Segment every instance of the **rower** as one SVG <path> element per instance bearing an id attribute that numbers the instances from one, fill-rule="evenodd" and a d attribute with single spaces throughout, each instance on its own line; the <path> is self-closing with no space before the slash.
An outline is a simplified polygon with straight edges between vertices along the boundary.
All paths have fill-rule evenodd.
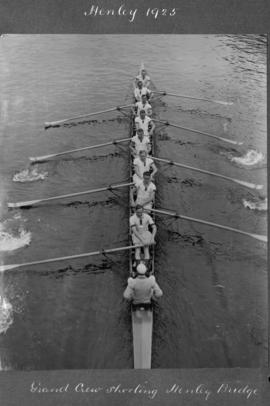
<path id="1" fill-rule="evenodd" d="M 142 95 L 141 97 L 141 101 L 136 102 L 134 108 L 134 112 L 138 117 L 140 114 L 140 112 L 142 109 L 145 110 L 146 116 L 148 113 L 149 108 L 151 110 L 153 109 L 147 100 L 147 96 L 146 95 Z"/>
<path id="2" fill-rule="evenodd" d="M 145 69 L 142 69 L 140 75 L 139 74 L 136 78 L 137 80 L 141 80 L 143 82 L 143 86 L 147 87 L 147 89 L 150 85 L 150 82 L 151 80 L 149 76 L 147 74 Z"/>
<path id="3" fill-rule="evenodd" d="M 135 118 L 135 125 L 137 129 L 139 128 L 143 128 L 145 136 L 152 136 L 155 128 L 155 124 L 154 123 L 151 119 L 150 117 L 146 116 L 145 110 L 143 109 L 141 109 L 138 117 Z M 152 109 L 150 109 L 151 111 L 152 113 Z"/>
<path id="4" fill-rule="evenodd" d="M 126 300 L 132 301 L 133 308 L 134 310 L 146 309 L 151 309 L 151 299 L 160 298 L 163 294 L 163 293 L 156 281 L 154 275 L 148 276 L 147 278 L 146 274 L 147 268 L 143 263 L 139 263 L 137 267 L 137 278 L 131 278 L 133 277 L 128 278 L 128 283 L 123 295 Z"/>
<path id="5" fill-rule="evenodd" d="M 136 207 L 136 212 L 131 216 L 129 220 L 130 226 L 132 233 L 132 240 L 135 245 L 142 245 L 144 252 L 144 260 L 148 261 L 150 258 L 149 245 L 155 244 L 155 237 L 157 230 L 153 220 L 151 216 L 143 211 L 142 206 L 138 205 Z M 141 260 L 141 247 L 135 248 L 135 260 Z M 149 231 L 149 227 L 151 227 L 152 232 Z"/>
<path id="6" fill-rule="evenodd" d="M 146 151 L 147 155 L 151 150 L 151 146 L 149 137 L 144 135 L 144 131 L 142 128 L 138 128 L 136 134 L 136 135 L 131 138 L 131 143 L 130 148 L 134 157 L 138 157 L 140 151 L 142 150 Z"/>
<path id="7" fill-rule="evenodd" d="M 141 101 L 142 99 L 142 95 L 146 95 L 148 100 L 150 98 L 151 94 L 150 90 L 145 87 L 143 87 L 143 83 L 140 79 L 137 84 L 137 86 L 134 91 L 134 96 L 137 102 Z"/>
<path id="8" fill-rule="evenodd" d="M 151 179 L 153 182 L 154 178 L 154 177 L 157 172 L 157 168 L 155 164 L 154 163 L 153 159 L 148 156 L 147 157 L 147 152 L 143 150 L 139 151 L 139 156 L 135 158 L 133 163 L 135 172 L 133 176 L 133 181 L 136 185 L 142 181 L 143 179 L 143 173 L 146 172 L 151 172 Z"/>
<path id="9" fill-rule="evenodd" d="M 131 206 L 134 207 L 138 204 L 142 206 L 145 210 L 151 210 L 152 208 L 155 197 L 156 186 L 155 185 L 151 180 L 151 173 L 149 172 L 144 172 L 143 177 L 143 181 L 138 184 L 133 189 L 132 187 L 130 195 L 131 199 Z M 136 202 L 135 199 L 135 193 L 136 195 Z"/>

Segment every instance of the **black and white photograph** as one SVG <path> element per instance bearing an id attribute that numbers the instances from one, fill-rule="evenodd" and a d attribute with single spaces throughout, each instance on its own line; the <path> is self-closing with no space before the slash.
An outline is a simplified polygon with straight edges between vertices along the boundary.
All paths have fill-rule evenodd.
<path id="1" fill-rule="evenodd" d="M 265 368 L 268 364 L 267 181 L 267 38 L 266 34 L 173 34 L 137 35 L 21 34 L 1 34 L 0 41 L 1 123 L 0 138 L 0 367 L 2 371 L 136 369 Z"/>

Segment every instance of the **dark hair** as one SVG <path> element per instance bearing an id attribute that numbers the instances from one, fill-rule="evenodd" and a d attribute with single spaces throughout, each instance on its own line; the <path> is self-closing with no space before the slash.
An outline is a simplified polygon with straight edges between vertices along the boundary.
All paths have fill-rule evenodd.
<path id="1" fill-rule="evenodd" d="M 143 206 L 139 204 L 137 204 L 135 208 L 136 210 L 143 209 Z"/>

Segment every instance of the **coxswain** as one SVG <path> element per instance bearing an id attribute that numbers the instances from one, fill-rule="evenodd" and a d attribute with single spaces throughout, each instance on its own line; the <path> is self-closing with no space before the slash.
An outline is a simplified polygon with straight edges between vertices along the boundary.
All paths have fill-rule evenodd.
<path id="1" fill-rule="evenodd" d="M 130 147 L 132 154 L 134 157 L 134 158 L 138 156 L 140 151 L 142 150 L 146 151 L 147 155 L 148 155 L 151 150 L 151 146 L 149 137 L 144 135 L 144 131 L 142 128 L 138 128 L 136 132 L 136 135 L 131 138 L 131 143 Z"/>
<path id="2" fill-rule="evenodd" d="M 135 125 L 137 129 L 139 128 L 143 128 L 144 131 L 144 135 L 148 136 L 152 136 L 155 128 L 155 125 L 151 118 L 147 116 L 144 109 L 141 109 L 138 117 L 135 118 Z"/>
<path id="3" fill-rule="evenodd" d="M 143 207 L 137 204 L 135 213 L 131 216 L 129 220 L 130 226 L 132 233 L 132 240 L 134 245 L 141 245 L 144 251 L 144 260 L 150 260 L 149 245 L 155 244 L 155 237 L 157 229 L 151 216 L 143 211 Z M 135 248 L 135 260 L 141 260 L 141 247 Z M 152 232 L 149 231 L 149 227 L 151 227 Z"/>
<path id="4" fill-rule="evenodd" d="M 131 188 L 130 196 L 131 198 L 131 206 L 134 207 L 137 205 L 141 205 L 142 206 L 144 210 L 151 210 L 152 208 L 155 197 L 156 188 L 155 184 L 151 181 L 151 173 L 149 172 L 144 172 L 143 177 L 143 181 L 139 183 L 135 187 Z M 135 196 L 136 194 L 136 198 L 135 200 Z"/>
<path id="5" fill-rule="evenodd" d="M 146 95 L 147 99 L 149 99 L 151 95 L 151 94 L 150 90 L 145 87 L 143 87 L 143 83 L 140 79 L 137 84 L 137 86 L 134 91 L 134 95 L 136 102 L 138 102 L 142 100 L 142 95 Z"/>
<path id="6" fill-rule="evenodd" d="M 139 310 L 141 305 L 144 309 L 151 308 L 151 300 L 154 299 L 159 298 L 164 294 L 156 281 L 156 280 L 154 275 L 146 276 L 147 268 L 143 263 L 139 263 L 136 269 L 137 271 L 137 277 L 135 278 L 130 277 L 127 282 L 127 286 L 123 294 L 124 298 L 129 301 L 131 301 L 135 308 Z"/>
<path id="7" fill-rule="evenodd" d="M 152 158 L 148 156 L 147 155 L 146 151 L 142 150 L 139 152 L 139 156 L 134 159 L 133 163 L 135 172 L 133 176 L 133 181 L 136 185 L 140 183 L 143 179 L 143 173 L 151 171 L 151 180 L 153 181 L 155 175 L 157 171 L 157 168 Z"/>
<path id="8" fill-rule="evenodd" d="M 145 110 L 146 116 L 148 113 L 149 108 L 151 111 L 152 109 L 152 108 L 147 99 L 147 97 L 146 95 L 142 95 L 141 101 L 136 102 L 134 108 L 134 112 L 136 116 L 139 116 L 141 110 Z"/>

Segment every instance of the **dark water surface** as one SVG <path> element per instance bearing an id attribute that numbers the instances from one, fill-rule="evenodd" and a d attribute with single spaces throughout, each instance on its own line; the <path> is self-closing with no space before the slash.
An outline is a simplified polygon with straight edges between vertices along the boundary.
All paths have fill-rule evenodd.
<path id="1" fill-rule="evenodd" d="M 28 157 L 48 154 L 127 137 L 129 125 L 118 112 L 108 113 L 80 123 L 44 130 L 43 123 L 86 112 L 102 110 L 125 103 L 131 82 L 143 60 L 157 88 L 175 93 L 232 102 L 233 106 L 169 97 L 164 98 L 159 113 L 161 118 L 185 126 L 243 142 L 243 146 L 234 146 L 194 133 L 170 127 L 159 129 L 157 137 L 158 156 L 251 182 L 266 185 L 266 40 L 263 36 L 99 35 L 13 35 L 0 38 L 1 123 L 0 137 L 1 203 L 1 231 L 5 232 L 2 239 L 1 264 L 25 262 L 128 245 L 128 190 L 87 195 L 38 205 L 27 210 L 6 210 L 7 203 L 82 191 L 128 180 L 128 156 L 126 147 L 110 147 L 84 152 L 29 166 Z M 165 294 L 156 307 L 153 343 L 153 368 L 248 367 L 261 367 L 267 364 L 267 283 L 266 244 L 245 236 L 193 223 L 161 217 L 157 221 L 156 276 Z M 121 296 L 128 276 L 128 253 L 121 253 L 13 270 L 0 275 L 1 295 L 10 306 L 7 320 L 1 319 L 0 354 L 2 369 L 124 368 L 132 368 L 132 345 L 130 312 Z M 259 191 L 247 189 L 236 184 L 187 170 L 159 164 L 157 206 L 174 210 L 182 214 L 234 227 L 253 233 L 266 234 L 266 213 L 259 204 L 266 198 L 266 187 Z M 258 209 L 250 210 L 244 207 L 243 199 L 254 203 Z M 33 169 L 44 179 L 35 181 L 31 178 Z M 20 182 L 12 181 L 15 174 L 25 174 Z"/>

